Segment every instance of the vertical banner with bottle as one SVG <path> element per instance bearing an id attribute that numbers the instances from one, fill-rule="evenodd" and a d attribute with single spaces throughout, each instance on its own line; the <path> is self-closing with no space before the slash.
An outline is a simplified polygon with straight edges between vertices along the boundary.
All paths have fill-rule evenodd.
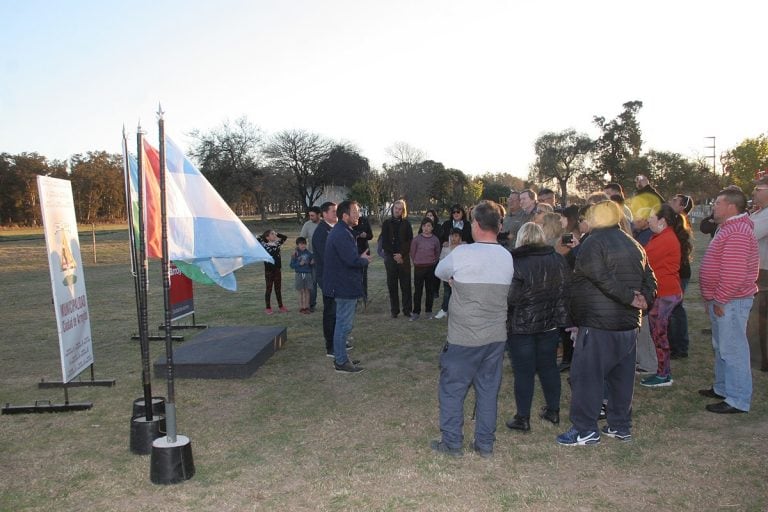
<path id="1" fill-rule="evenodd" d="M 59 341 L 63 382 L 69 382 L 93 363 L 93 355 L 89 311 L 71 185 L 70 181 L 42 176 L 38 176 L 37 179 L 48 258 Z"/>

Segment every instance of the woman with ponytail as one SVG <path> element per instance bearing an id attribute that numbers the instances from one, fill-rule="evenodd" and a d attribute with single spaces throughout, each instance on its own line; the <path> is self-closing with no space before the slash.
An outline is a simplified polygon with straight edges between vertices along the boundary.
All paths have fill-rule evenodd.
<path id="1" fill-rule="evenodd" d="M 673 383 L 670 367 L 670 351 L 668 335 L 669 318 L 673 310 L 682 300 L 682 290 L 680 278 L 680 269 L 683 261 L 688 261 L 692 248 L 690 236 L 680 215 L 669 204 L 663 204 L 656 213 L 651 215 L 648 220 L 653 235 L 645 248 L 649 263 L 654 272 L 657 282 L 657 296 L 648 314 L 651 336 L 655 344 L 658 362 L 657 373 L 642 380 L 641 385 L 649 387 L 660 387 L 669 386 Z"/>

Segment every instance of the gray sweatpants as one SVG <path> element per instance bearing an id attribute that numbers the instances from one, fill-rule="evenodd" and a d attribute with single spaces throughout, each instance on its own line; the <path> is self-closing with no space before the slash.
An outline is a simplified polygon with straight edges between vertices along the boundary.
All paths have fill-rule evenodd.
<path id="1" fill-rule="evenodd" d="M 440 373 L 438 394 L 440 410 L 440 427 L 443 441 L 449 448 L 461 448 L 463 444 L 464 402 L 470 386 L 474 386 L 476 398 L 475 440 L 477 447 L 483 450 L 491 451 L 494 446 L 497 417 L 497 402 L 502 376 L 502 370 L 505 341 L 500 341 L 477 347 L 469 347 L 446 343 L 440 356 Z"/>

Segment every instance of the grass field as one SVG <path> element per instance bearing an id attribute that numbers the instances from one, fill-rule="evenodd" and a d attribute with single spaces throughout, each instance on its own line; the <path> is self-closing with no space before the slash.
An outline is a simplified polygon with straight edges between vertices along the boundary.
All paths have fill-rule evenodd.
<path id="1" fill-rule="evenodd" d="M 125 227 L 115 226 L 96 232 L 96 264 L 90 229 L 80 232 L 94 343 L 96 377 L 117 379 L 114 388 L 77 388 L 70 391 L 70 401 L 94 401 L 92 410 L 81 412 L 0 416 L 0 511 L 43 510 L 117 510 L 198 511 L 287 510 L 463 511 L 768 510 L 768 374 L 754 370 L 753 410 L 748 415 L 714 415 L 703 410 L 708 401 L 695 392 L 712 384 L 712 351 L 695 276 L 686 302 L 690 320 L 691 357 L 673 363 L 674 386 L 665 389 L 635 389 L 633 442 L 624 444 L 605 437 L 599 446 L 571 448 L 556 445 L 554 437 L 566 429 L 570 393 L 563 374 L 563 423 L 557 427 L 536 418 L 528 435 L 509 431 L 503 423 L 514 411 L 511 370 L 506 359 L 495 453 L 490 461 L 468 453 L 459 460 L 432 454 L 428 441 L 438 437 L 437 402 L 438 354 L 445 338 L 446 320 L 390 320 L 382 260 L 375 259 L 369 274 L 372 305 L 355 320 L 353 357 L 361 359 L 367 371 L 359 375 L 336 375 L 324 353 L 320 313 L 299 315 L 290 269 L 284 264 L 284 297 L 291 312 L 270 317 L 263 314 L 263 265 L 252 265 L 237 272 L 239 291 L 232 293 L 216 287 L 195 287 L 196 321 L 213 326 L 248 325 L 287 325 L 288 344 L 247 380 L 176 380 L 178 432 L 191 438 L 197 474 L 190 481 L 170 486 L 153 485 L 149 479 L 149 457 L 129 453 L 131 402 L 142 395 L 139 345 L 129 338 L 138 330 Z M 6 314 L 0 318 L 0 402 L 18 405 L 40 400 L 63 401 L 62 390 L 36 388 L 40 379 L 61 380 L 57 337 L 44 242 L 39 232 L 0 231 L 0 285 Z M 157 327 L 163 319 L 159 264 L 151 267 L 150 325 Z M 286 221 L 276 227 L 290 237 L 283 254 L 285 262 L 300 225 Z M 466 410 L 465 434 L 472 439 L 471 392 Z M 153 379 L 154 395 L 165 395 L 165 381 Z M 151 343 L 152 360 L 163 353 L 162 342 Z M 697 262 L 708 240 L 697 240 Z M 250 229 L 259 233 L 268 226 L 253 221 Z M 533 410 L 544 402 L 538 389 Z"/>

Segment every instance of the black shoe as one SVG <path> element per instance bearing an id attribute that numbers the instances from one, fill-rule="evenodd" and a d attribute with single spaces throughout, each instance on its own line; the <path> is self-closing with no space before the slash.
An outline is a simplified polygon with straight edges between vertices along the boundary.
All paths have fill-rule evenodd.
<path id="1" fill-rule="evenodd" d="M 363 372 L 364 368 L 357 366 L 350 361 L 348 361 L 342 365 L 340 365 L 334 362 L 335 371 L 339 373 L 352 374 Z"/>
<path id="2" fill-rule="evenodd" d="M 546 407 L 543 407 L 539 416 L 543 419 L 548 421 L 554 424 L 554 425 L 558 425 L 560 421 L 559 410 L 551 410 Z"/>
<path id="3" fill-rule="evenodd" d="M 571 363 L 569 362 L 561 362 L 558 367 L 559 372 L 564 372 L 569 371 Z"/>
<path id="4" fill-rule="evenodd" d="M 493 454 L 492 448 L 491 450 L 486 450 L 481 448 L 477 445 L 475 441 L 473 441 L 471 447 L 472 445 L 472 450 L 481 457 L 484 458 L 491 458 Z"/>
<path id="5" fill-rule="evenodd" d="M 674 360 L 680 359 L 687 358 L 689 354 L 685 353 L 673 353 L 670 355 L 670 359 L 676 359 Z"/>
<path id="6" fill-rule="evenodd" d="M 514 417 L 506 422 L 506 426 L 510 429 L 514 430 L 518 430 L 524 432 L 530 432 L 530 426 L 529 417 L 524 417 L 516 415 Z"/>
<path id="7" fill-rule="evenodd" d="M 698 393 L 703 396 L 710 398 L 720 399 L 721 400 L 725 399 L 725 397 L 720 395 L 715 392 L 713 388 L 709 388 L 707 389 L 702 389 L 698 390 Z"/>
<path id="8" fill-rule="evenodd" d="M 346 350 L 349 351 L 353 350 L 354 346 L 348 343 L 346 345 Z"/>
<path id="9" fill-rule="evenodd" d="M 607 412 L 606 405 L 604 402 L 601 406 L 600 414 L 599 415 L 598 420 L 603 420 L 607 419 Z"/>
<path id="10" fill-rule="evenodd" d="M 706 409 L 710 412 L 721 414 L 745 413 L 748 411 L 744 411 L 731 406 L 724 401 L 713 404 L 706 405 Z"/>
<path id="11" fill-rule="evenodd" d="M 445 454 L 454 457 L 463 457 L 463 452 L 462 448 L 451 448 L 447 446 L 444 442 L 436 440 L 432 440 L 430 444 L 431 449 L 437 452 Z"/>

